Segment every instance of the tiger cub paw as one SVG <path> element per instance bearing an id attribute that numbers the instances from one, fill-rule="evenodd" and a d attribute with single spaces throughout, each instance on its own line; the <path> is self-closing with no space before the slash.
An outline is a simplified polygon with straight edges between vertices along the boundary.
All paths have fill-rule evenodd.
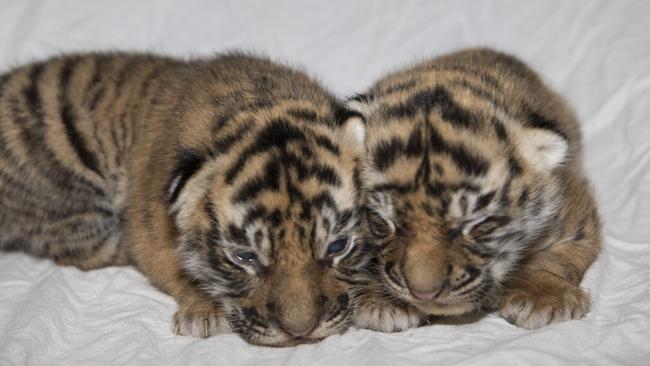
<path id="1" fill-rule="evenodd" d="M 536 329 L 552 323 L 583 318 L 590 310 L 591 304 L 589 295 L 582 289 L 552 274 L 548 274 L 539 280 L 533 278 L 527 281 L 522 281 L 506 290 L 500 306 L 500 315 L 510 323 L 526 329 Z"/>
<path id="2" fill-rule="evenodd" d="M 422 325 L 428 317 L 414 307 L 409 305 L 400 305 L 388 303 L 383 304 L 379 304 L 365 305 L 361 306 L 356 315 L 355 326 L 358 328 L 368 329 L 383 332 L 399 332 Z"/>
<path id="3" fill-rule="evenodd" d="M 173 331 L 176 335 L 190 336 L 200 338 L 205 338 L 219 334 L 228 333 L 232 331 L 222 311 L 213 305 L 207 304 L 181 304 L 178 311 L 174 315 L 172 323 Z"/>

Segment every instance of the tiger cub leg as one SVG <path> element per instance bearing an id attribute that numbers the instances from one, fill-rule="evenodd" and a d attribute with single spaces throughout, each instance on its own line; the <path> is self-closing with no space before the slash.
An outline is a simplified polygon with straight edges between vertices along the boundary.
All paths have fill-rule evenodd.
<path id="1" fill-rule="evenodd" d="M 141 241 L 135 244 L 133 255 L 138 268 L 150 281 L 154 285 L 174 298 L 178 304 L 178 308 L 172 319 L 172 330 L 174 334 L 204 338 L 219 334 L 232 332 L 224 310 L 221 305 L 212 301 L 197 289 L 191 281 L 183 273 L 177 253 L 168 240 L 164 237 L 152 238 L 145 242 Z M 162 229 L 159 233 L 163 234 Z"/>
<path id="2" fill-rule="evenodd" d="M 580 286 L 583 275 L 596 258 L 599 252 L 601 244 L 599 219 L 594 210 L 590 216 L 581 222 L 581 227 L 576 228 L 572 236 L 563 240 L 547 249 L 536 253 L 515 273 L 504 288 L 504 295 L 499 306 L 501 316 L 513 324 L 528 329 L 535 329 L 550 324 L 575 319 L 580 319 L 590 311 L 591 305 L 590 297 Z"/>
<path id="3" fill-rule="evenodd" d="M 200 294 L 190 294 L 179 304 L 179 308 L 173 317 L 172 328 L 174 334 L 201 338 L 205 338 L 219 334 L 228 333 L 232 332 L 229 324 L 221 307 L 208 301 Z"/>
<path id="4" fill-rule="evenodd" d="M 360 297 L 359 307 L 356 311 L 355 320 L 355 328 L 368 329 L 383 332 L 400 332 L 411 328 L 418 327 L 426 323 L 428 316 L 409 304 L 393 299 L 385 294 L 379 289 L 371 285 L 364 292 Z"/>
<path id="5" fill-rule="evenodd" d="M 164 291 L 170 294 L 178 303 L 178 309 L 174 315 L 172 321 L 172 330 L 174 334 L 201 338 L 205 338 L 219 334 L 228 333 L 232 332 L 224 311 L 221 305 L 209 300 L 206 296 L 198 291 L 187 278 L 178 271 L 175 271 L 163 274 L 165 282 L 162 284 L 155 279 L 159 278 L 151 272 L 147 272 L 149 278 L 152 282 L 160 284 L 159 287 Z"/>

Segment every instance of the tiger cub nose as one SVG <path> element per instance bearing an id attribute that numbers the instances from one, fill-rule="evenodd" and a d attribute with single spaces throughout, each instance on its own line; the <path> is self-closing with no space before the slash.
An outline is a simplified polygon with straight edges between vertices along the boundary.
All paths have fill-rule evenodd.
<path id="1" fill-rule="evenodd" d="M 416 298 L 422 300 L 432 300 L 442 291 L 446 277 L 444 274 L 433 271 L 406 271 L 405 276 L 409 291 Z"/>
<path id="2" fill-rule="evenodd" d="M 417 299 L 422 300 L 432 300 L 436 298 L 440 292 L 441 288 L 438 288 L 428 292 L 422 292 L 415 290 L 411 288 L 410 290 L 412 295 Z"/>
<path id="3" fill-rule="evenodd" d="M 420 300 L 432 300 L 441 292 L 448 275 L 445 270 L 445 263 L 443 257 L 435 255 L 423 255 L 416 250 L 408 252 L 405 262 L 402 267 L 402 272 L 407 286 L 411 294 L 416 298 Z"/>
<path id="4" fill-rule="evenodd" d="M 308 317 L 310 318 L 299 319 L 284 319 L 279 322 L 281 329 L 293 337 L 297 338 L 306 336 L 313 331 L 316 326 L 318 322 L 318 317 Z"/>

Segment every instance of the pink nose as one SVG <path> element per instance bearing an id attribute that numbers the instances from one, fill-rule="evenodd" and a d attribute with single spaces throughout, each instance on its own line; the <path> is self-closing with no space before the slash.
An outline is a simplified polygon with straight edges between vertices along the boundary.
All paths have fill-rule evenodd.
<path id="1" fill-rule="evenodd" d="M 416 298 L 420 300 L 432 300 L 436 298 L 442 290 L 439 288 L 437 288 L 432 291 L 428 291 L 424 292 L 416 290 L 412 288 L 411 287 L 410 291 L 412 295 Z"/>
<path id="2" fill-rule="evenodd" d="M 282 330 L 293 337 L 296 338 L 304 337 L 310 334 L 316 327 L 317 323 L 317 319 L 312 320 L 304 322 L 281 322 L 280 326 L 281 326 Z"/>

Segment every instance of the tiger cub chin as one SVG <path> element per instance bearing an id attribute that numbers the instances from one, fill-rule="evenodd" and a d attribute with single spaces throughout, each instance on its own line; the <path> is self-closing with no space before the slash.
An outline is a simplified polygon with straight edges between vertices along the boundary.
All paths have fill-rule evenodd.
<path id="1" fill-rule="evenodd" d="M 580 287 L 582 276 L 601 250 L 601 225 L 590 186 L 582 171 L 581 137 L 577 120 L 560 97 L 548 89 L 533 71 L 513 57 L 487 49 L 472 49 L 433 59 L 382 78 L 367 93 L 351 100 L 350 105 L 365 115 L 368 123 L 366 145 L 369 157 L 362 178 L 368 193 L 368 227 L 382 251 L 374 271 L 382 285 L 365 299 L 365 306 L 357 318 L 357 326 L 387 331 L 396 331 L 420 324 L 426 315 L 456 315 L 495 309 L 511 323 L 530 329 L 561 321 L 582 318 L 590 310 L 590 297 Z"/>
<path id="2" fill-rule="evenodd" d="M 203 60 L 187 61 L 148 55 L 118 54 L 71 55 L 21 67 L 3 75 L 0 82 L 0 247 L 6 250 L 20 250 L 85 269 L 133 264 L 155 285 L 175 298 L 180 306 L 172 322 L 175 333 L 203 337 L 233 330 L 249 343 L 282 346 L 314 341 L 344 330 L 353 322 L 358 284 L 371 251 L 358 240 L 361 215 L 359 178 L 365 128 L 362 120 L 305 74 L 260 58 L 234 53 Z"/>

